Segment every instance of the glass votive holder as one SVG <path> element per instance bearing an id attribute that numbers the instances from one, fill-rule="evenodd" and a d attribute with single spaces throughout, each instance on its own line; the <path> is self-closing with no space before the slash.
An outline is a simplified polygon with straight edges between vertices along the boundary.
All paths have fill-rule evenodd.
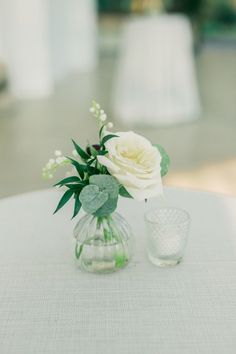
<path id="1" fill-rule="evenodd" d="M 147 248 L 148 256 L 151 262 L 156 265 L 162 267 L 174 266 L 181 262 L 186 247 L 190 223 L 190 217 L 188 213 L 181 209 L 170 207 L 160 207 L 145 213 L 145 220 L 147 235 Z"/>

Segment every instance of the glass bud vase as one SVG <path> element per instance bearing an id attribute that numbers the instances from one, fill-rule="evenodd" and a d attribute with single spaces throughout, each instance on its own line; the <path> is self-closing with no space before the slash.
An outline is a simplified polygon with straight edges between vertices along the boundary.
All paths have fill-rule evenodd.
<path id="1" fill-rule="evenodd" d="M 133 243 L 131 228 L 124 218 L 116 212 L 107 216 L 99 217 L 87 214 L 80 219 L 74 229 L 74 236 L 76 241 L 75 252 L 76 260 L 79 267 L 80 268 L 86 271 L 96 273 L 109 273 L 114 272 L 124 267 L 130 260 L 132 252 L 132 241 Z"/>

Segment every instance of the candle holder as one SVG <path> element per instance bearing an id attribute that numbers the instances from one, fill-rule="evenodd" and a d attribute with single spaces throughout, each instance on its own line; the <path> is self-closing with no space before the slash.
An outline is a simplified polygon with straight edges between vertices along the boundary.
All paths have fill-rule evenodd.
<path id="1" fill-rule="evenodd" d="M 174 266 L 181 262 L 186 246 L 190 223 L 190 215 L 185 211 L 177 208 L 167 207 L 159 208 L 149 211 L 145 215 L 145 221 L 147 233 L 147 247 L 148 257 L 153 264 L 161 267 Z"/>

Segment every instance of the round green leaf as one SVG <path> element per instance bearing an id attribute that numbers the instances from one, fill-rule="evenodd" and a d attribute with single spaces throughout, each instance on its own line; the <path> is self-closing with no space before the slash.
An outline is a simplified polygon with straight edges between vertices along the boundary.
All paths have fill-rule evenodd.
<path id="1" fill-rule="evenodd" d="M 165 150 L 161 145 L 156 144 L 155 146 L 159 151 L 161 155 L 162 158 L 160 166 L 161 166 L 161 177 L 165 176 L 168 172 L 170 161 L 170 159 Z"/>
<path id="2" fill-rule="evenodd" d="M 90 214 L 94 214 L 98 209 L 102 207 L 109 197 L 108 193 L 105 191 L 100 191 L 98 186 L 94 185 L 86 185 L 88 186 L 84 187 L 80 194 L 79 199 L 85 212 L 86 212 Z"/>
<path id="3" fill-rule="evenodd" d="M 119 185 L 115 178 L 109 175 L 103 175 L 99 174 L 101 175 L 94 175 L 90 177 L 89 181 L 90 185 L 94 185 L 98 186 L 100 191 L 106 191 L 109 195 L 110 198 L 113 199 L 117 198 L 119 193 Z"/>
<path id="4" fill-rule="evenodd" d="M 95 216 L 100 217 L 108 215 L 112 213 L 116 210 L 117 206 L 117 204 L 118 198 L 113 199 L 109 198 L 103 205 L 102 207 L 97 210 L 94 214 Z"/>

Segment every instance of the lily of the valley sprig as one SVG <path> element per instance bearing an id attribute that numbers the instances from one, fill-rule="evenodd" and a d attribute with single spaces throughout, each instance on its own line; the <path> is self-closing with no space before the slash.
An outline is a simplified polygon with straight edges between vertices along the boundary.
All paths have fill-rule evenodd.
<path id="1" fill-rule="evenodd" d="M 71 157 L 62 155 L 61 151 L 55 150 L 55 156 L 49 160 L 43 170 L 43 177 L 52 178 L 57 168 L 65 165 L 73 167 L 73 175 L 68 176 L 54 185 L 59 188 L 63 187 L 66 190 L 60 200 L 54 213 L 61 209 L 72 197 L 74 200 L 74 205 L 73 218 L 77 215 L 82 207 L 85 212 L 100 217 L 108 215 L 116 210 L 119 195 L 125 197 L 133 198 L 139 200 L 145 200 L 156 196 L 162 193 L 162 177 L 168 172 L 169 158 L 162 146 L 158 145 L 153 145 L 145 138 L 133 132 L 120 132 L 112 133 L 113 123 L 107 121 L 107 115 L 97 102 L 94 101 L 90 110 L 96 119 L 99 126 L 99 140 L 97 144 L 88 144 L 84 149 L 73 140 L 74 149 Z"/>

